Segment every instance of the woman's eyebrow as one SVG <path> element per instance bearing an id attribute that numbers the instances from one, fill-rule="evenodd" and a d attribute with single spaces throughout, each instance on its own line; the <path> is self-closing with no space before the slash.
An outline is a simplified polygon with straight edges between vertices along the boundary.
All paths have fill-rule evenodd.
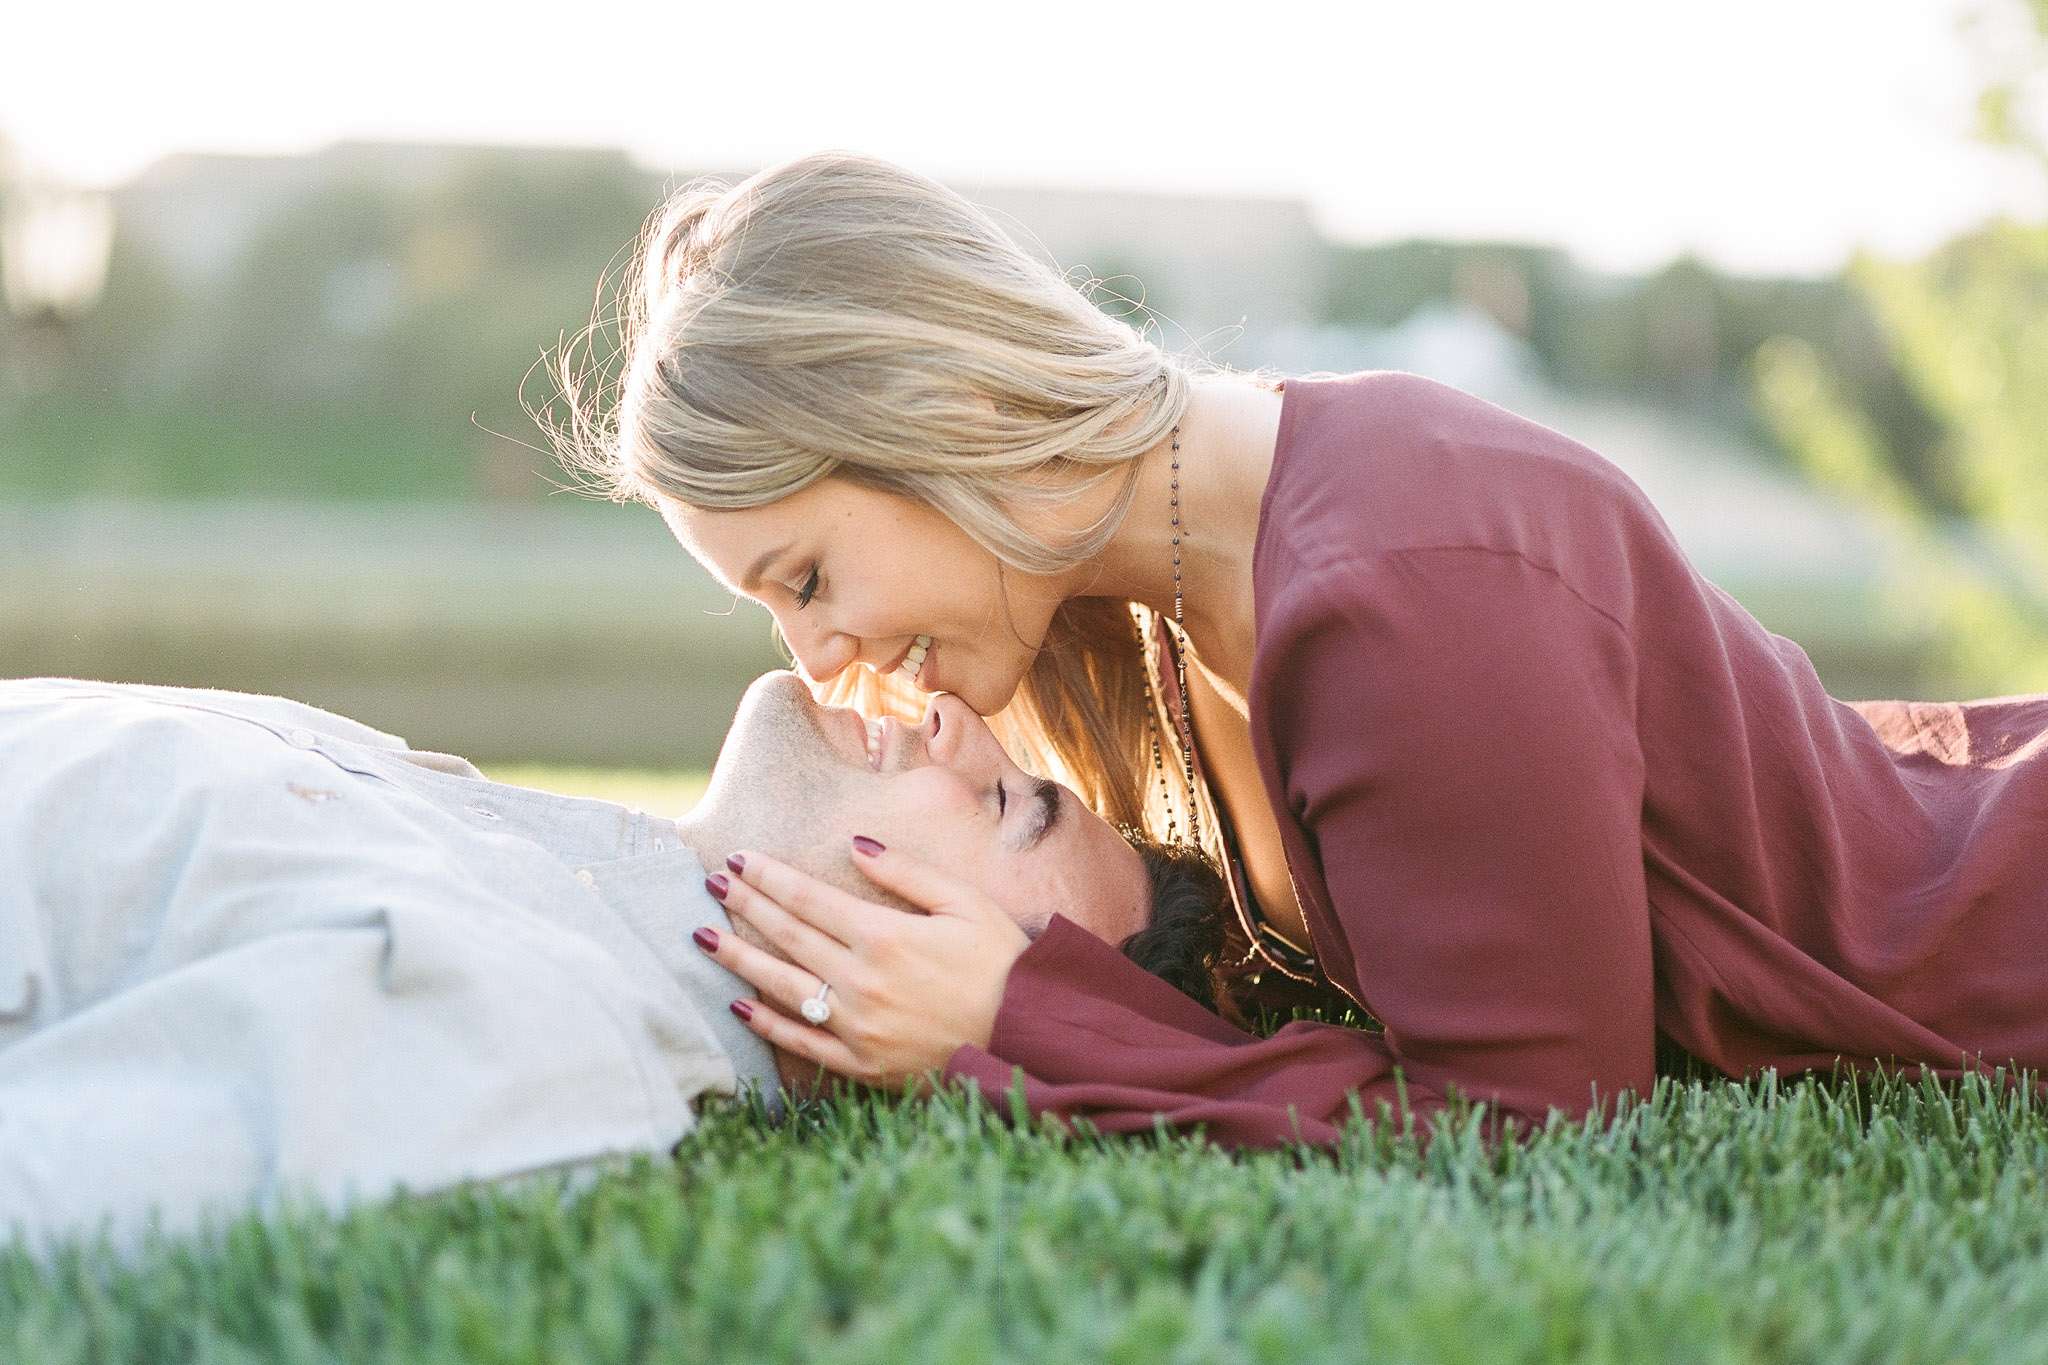
<path id="1" fill-rule="evenodd" d="M 747 570 L 739 585 L 739 592 L 750 593 L 755 590 L 763 570 L 779 556 L 786 552 L 790 546 L 786 544 L 766 551 L 758 557 Z"/>
<path id="2" fill-rule="evenodd" d="M 1032 828 L 1022 846 L 1027 852 L 1033 849 L 1051 833 L 1059 822 L 1063 805 L 1061 801 L 1059 784 L 1049 779 L 1039 779 L 1031 793 L 1037 798 L 1037 807 Z"/>

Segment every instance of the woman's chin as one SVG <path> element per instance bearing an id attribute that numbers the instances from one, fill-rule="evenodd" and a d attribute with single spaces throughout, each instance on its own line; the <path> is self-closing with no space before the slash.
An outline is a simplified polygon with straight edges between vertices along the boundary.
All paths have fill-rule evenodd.
<path id="1" fill-rule="evenodd" d="M 1021 679 L 1005 681 L 998 679 L 990 686 L 985 687 L 972 684 L 955 694 L 985 719 L 995 716 L 1011 703 L 1021 689 Z"/>
<path id="2" fill-rule="evenodd" d="M 1001 671 L 959 676 L 941 658 L 941 651 L 935 647 L 932 655 L 935 668 L 919 680 L 921 688 L 930 693 L 951 693 L 985 719 L 992 717 L 1008 706 L 1021 690 L 1024 672 Z"/>

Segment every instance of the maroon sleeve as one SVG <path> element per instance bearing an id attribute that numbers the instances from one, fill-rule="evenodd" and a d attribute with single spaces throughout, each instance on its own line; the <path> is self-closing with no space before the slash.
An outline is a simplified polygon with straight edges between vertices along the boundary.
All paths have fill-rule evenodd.
<path id="1" fill-rule="evenodd" d="M 1031 1112 L 1085 1118 L 1106 1132 L 1200 1125 L 1226 1146 L 1333 1141 L 1355 1094 L 1366 1116 L 1405 1100 L 1425 1129 L 1452 1087 L 1533 1129 L 1553 1106 L 1576 1118 L 1624 1088 L 1647 1093 L 1654 1071 L 1652 964 L 1641 846 L 1642 757 L 1634 736 L 1634 664 L 1627 631 L 1545 568 L 1515 554 L 1461 547 L 1388 552 L 1369 563 L 1337 562 L 1287 585 L 1262 636 L 1261 675 L 1283 681 L 1269 716 L 1289 816 L 1306 830 L 1345 943 L 1340 971 L 1386 1027 L 1384 1038 L 1337 1026 L 1297 1023 L 1262 1041 L 1233 1029 L 1061 917 L 1014 965 L 988 1049 L 960 1048 L 947 1071 L 1001 1094 L 1019 1068 Z"/>
<path id="2" fill-rule="evenodd" d="M 1202 1127 L 1213 1140 L 1228 1146 L 1273 1146 L 1295 1141 L 1334 1143 L 1355 1091 L 1372 1117 L 1378 1097 L 1399 1108 L 1390 1055 L 1374 1036 L 1345 1027 L 1300 1022 L 1262 1040 L 1232 1027 L 1065 917 L 1055 914 L 1049 926 L 1013 965 L 988 1049 L 963 1045 L 948 1062 L 948 1077 L 975 1080 L 986 1096 L 1008 1094 L 1019 1069 L 1030 1113 L 1085 1119 L 1105 1133 L 1148 1132 L 1161 1118 L 1170 1128 Z M 1411 1092 L 1410 1102 L 1420 1114 L 1426 1104 Z"/>

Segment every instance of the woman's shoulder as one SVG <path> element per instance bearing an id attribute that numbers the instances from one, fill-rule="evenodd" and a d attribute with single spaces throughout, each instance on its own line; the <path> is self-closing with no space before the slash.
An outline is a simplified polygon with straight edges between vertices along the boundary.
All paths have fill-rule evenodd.
<path id="1" fill-rule="evenodd" d="M 1625 573 L 1629 547 L 1646 539 L 1669 543 L 1669 531 L 1638 485 L 1613 462 L 1562 432 L 1450 384 L 1405 371 L 1379 370 L 1291 377 L 1292 399 L 1283 416 L 1260 516 L 1253 582 L 1262 607 L 1308 577 L 1365 585 L 1370 566 L 1410 551 L 1464 549 L 1516 556 L 1556 573 L 1588 596 L 1606 598 L 1615 575 Z"/>
<path id="2" fill-rule="evenodd" d="M 1532 538 L 1564 529 L 1587 508 L 1645 502 L 1640 488 L 1613 462 L 1574 438 L 1485 398 L 1426 376 L 1400 371 L 1359 371 L 1347 375 L 1305 375 L 1283 419 L 1266 494 L 1265 525 L 1306 553 L 1344 543 L 1347 549 L 1456 544 L 1530 550 Z"/>

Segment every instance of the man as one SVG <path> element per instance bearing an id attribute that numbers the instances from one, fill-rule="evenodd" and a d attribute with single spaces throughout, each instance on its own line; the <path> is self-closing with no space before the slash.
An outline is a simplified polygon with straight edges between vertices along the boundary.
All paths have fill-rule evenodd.
<path id="1" fill-rule="evenodd" d="M 942 694 L 916 730 L 896 726 L 873 759 L 857 713 L 818 707 L 796 674 L 776 671 L 747 689 L 703 800 L 682 820 L 491 782 L 462 758 L 410 749 L 397 737 L 281 697 L 57 679 L 0 681 L 0 1230 L 85 1231 L 106 1217 L 118 1241 L 134 1238 L 154 1207 L 167 1231 L 297 1193 L 331 1202 L 668 1150 L 693 1127 L 700 1097 L 756 1090 L 775 1108 L 778 1081 L 808 1082 L 803 1064 L 775 1055 L 728 1011 L 746 988 L 689 944 L 695 930 L 734 931 L 703 877 L 737 846 L 758 847 L 867 897 L 876 891 L 846 860 L 849 836 L 862 831 L 916 852 L 984 890 L 1030 934 L 1057 912 L 1114 943 L 1169 939 L 1165 975 L 1180 970 L 1184 932 L 1143 933 L 1155 904 L 1213 911 L 1222 887 L 1208 867 L 1123 838 L 1071 796 L 1023 774 L 967 705 Z M 1002 783 L 1001 820 L 983 801 Z"/>

